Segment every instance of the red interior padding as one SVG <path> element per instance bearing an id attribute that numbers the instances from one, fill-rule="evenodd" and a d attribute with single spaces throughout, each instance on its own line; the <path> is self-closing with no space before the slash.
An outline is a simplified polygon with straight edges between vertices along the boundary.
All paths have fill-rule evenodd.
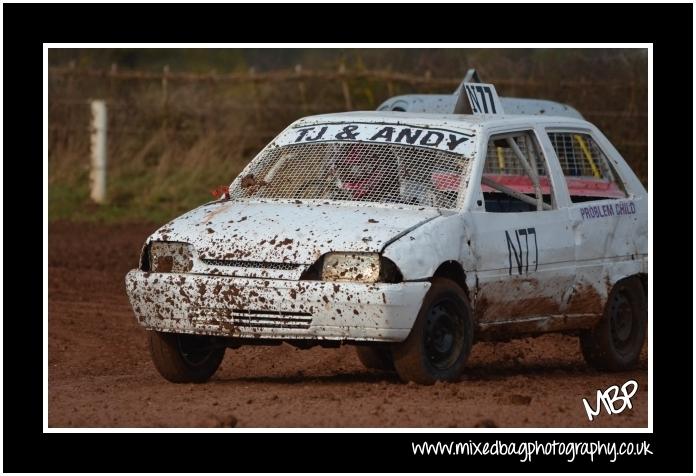
<path id="1" fill-rule="evenodd" d="M 603 179 L 566 177 L 567 185 L 571 196 L 585 196 L 615 198 L 625 198 L 626 194 L 620 189 L 616 183 Z"/>
<path id="2" fill-rule="evenodd" d="M 567 185 L 571 196 L 582 196 L 616 198 L 624 198 L 625 194 L 615 183 L 602 179 L 583 177 L 566 177 Z M 484 176 L 494 181 L 521 193 L 530 194 L 534 193 L 532 182 L 527 176 L 511 175 L 485 174 Z M 444 173 L 433 173 L 432 177 L 437 190 L 444 191 L 457 191 L 461 178 L 458 174 Z M 543 176 L 539 178 L 543 194 L 550 194 L 550 182 L 548 177 Z M 482 184 L 482 192 L 494 192 L 498 191 Z"/>

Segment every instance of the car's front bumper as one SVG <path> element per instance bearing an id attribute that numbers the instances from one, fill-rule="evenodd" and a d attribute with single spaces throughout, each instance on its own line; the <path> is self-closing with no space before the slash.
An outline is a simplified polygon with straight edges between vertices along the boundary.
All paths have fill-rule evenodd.
<path id="1" fill-rule="evenodd" d="M 126 288 L 138 322 L 148 329 L 171 332 L 204 334 L 243 338 L 318 339 L 399 342 L 407 337 L 415 320 L 424 297 L 430 286 L 430 282 L 380 283 L 370 284 L 334 282 L 276 280 L 204 275 L 167 273 L 149 273 L 133 269 L 126 275 Z"/>

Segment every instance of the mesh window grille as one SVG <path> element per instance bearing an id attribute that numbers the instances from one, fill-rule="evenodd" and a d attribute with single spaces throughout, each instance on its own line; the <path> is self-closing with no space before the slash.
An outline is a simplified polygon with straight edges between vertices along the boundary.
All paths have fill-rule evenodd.
<path id="1" fill-rule="evenodd" d="M 526 176 L 527 174 L 512 148 L 508 147 L 500 147 L 495 144 L 496 141 L 494 137 L 488 144 L 486 161 L 484 167 L 484 174 L 502 174 L 509 175 Z M 515 142 L 524 156 L 536 163 L 539 176 L 546 176 L 547 173 L 543 157 L 540 157 L 531 137 L 525 134 L 514 137 Z M 499 141 L 504 142 L 504 138 Z"/>
<path id="2" fill-rule="evenodd" d="M 590 136 L 585 134 L 571 133 L 549 133 L 549 137 L 557 155 L 562 169 L 565 176 L 591 177 L 613 181 L 613 175 L 609 167 L 605 156 Z"/>
<path id="3" fill-rule="evenodd" d="M 430 206 L 442 208 L 456 208 L 461 179 L 470 173 L 471 161 L 460 154 L 450 153 L 435 149 L 389 144 L 378 144 L 354 142 L 324 142 L 311 144 L 305 143 L 265 149 L 235 181 L 230 191 L 231 199 L 318 199 Z"/>

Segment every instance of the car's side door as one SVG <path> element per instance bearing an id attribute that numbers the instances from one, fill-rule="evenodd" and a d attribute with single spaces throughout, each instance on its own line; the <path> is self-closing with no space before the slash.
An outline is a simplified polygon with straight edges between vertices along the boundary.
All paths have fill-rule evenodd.
<path id="1" fill-rule="evenodd" d="M 544 133 L 543 129 L 531 127 L 509 130 L 492 130 L 479 150 L 479 157 L 485 154 L 485 160 L 472 180 L 472 185 L 480 187 L 469 209 L 471 247 L 475 256 L 477 285 L 474 306 L 480 327 L 493 329 L 496 325 L 543 318 L 560 313 L 565 296 L 572 286 L 574 278 L 574 243 L 568 215 L 567 196 L 560 195 L 557 189 L 563 177 L 557 169 L 550 167 L 547 155 L 540 144 L 539 135 Z M 561 186 L 561 193 L 566 190 Z"/>
<path id="2" fill-rule="evenodd" d="M 615 151 L 606 151 L 607 146 L 612 149 L 604 137 L 591 128 L 560 126 L 546 128 L 547 137 L 560 165 L 570 200 L 569 211 L 575 246 L 576 282 L 565 311 L 570 314 L 583 313 L 598 314 L 602 312 L 604 302 L 615 280 L 641 271 L 642 258 L 647 255 L 647 197 L 643 188 L 634 176 L 622 178 L 617 160 L 610 160 L 610 153 Z"/>

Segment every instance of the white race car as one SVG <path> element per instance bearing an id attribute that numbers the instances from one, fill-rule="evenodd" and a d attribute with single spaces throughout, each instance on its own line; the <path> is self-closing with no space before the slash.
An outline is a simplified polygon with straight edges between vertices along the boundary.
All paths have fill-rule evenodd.
<path id="1" fill-rule="evenodd" d="M 221 198 L 201 206 L 164 225 L 145 241 L 139 267 L 126 275 L 127 291 L 138 322 L 149 330 L 152 358 L 159 372 L 172 382 L 201 382 L 213 376 L 227 347 L 289 343 L 299 347 L 355 344 L 366 367 L 395 370 L 403 380 L 424 384 L 459 378 L 475 341 L 560 332 L 578 335 L 586 362 L 598 369 L 623 370 L 636 366 L 647 333 L 648 196 L 644 187 L 603 133 L 570 107 L 548 101 L 499 98 L 491 84 L 465 82 L 453 96 L 417 95 L 391 98 L 376 111 L 320 115 L 299 119 L 283 131 L 250 162 Z"/>

